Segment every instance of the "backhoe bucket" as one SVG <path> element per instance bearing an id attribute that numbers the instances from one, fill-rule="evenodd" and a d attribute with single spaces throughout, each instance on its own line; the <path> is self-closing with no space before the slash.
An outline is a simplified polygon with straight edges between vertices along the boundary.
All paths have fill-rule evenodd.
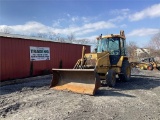
<path id="1" fill-rule="evenodd" d="M 85 94 L 94 95 L 96 90 L 100 87 L 100 80 L 99 75 L 93 70 L 95 69 L 52 69 L 53 73 L 53 76 L 50 88 L 52 88 L 56 90 L 64 90 L 71 91 L 77 93 Z"/>

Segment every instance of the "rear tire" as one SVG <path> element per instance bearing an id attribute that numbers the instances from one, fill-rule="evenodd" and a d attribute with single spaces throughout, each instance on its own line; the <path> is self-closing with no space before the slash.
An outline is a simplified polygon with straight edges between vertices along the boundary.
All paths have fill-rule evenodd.
<path id="1" fill-rule="evenodd" d="M 130 80 L 131 72 L 131 68 L 129 62 L 126 60 L 124 60 L 122 64 L 121 73 L 120 75 L 119 73 L 119 76 L 120 80 L 125 82 Z"/>
<path id="2" fill-rule="evenodd" d="M 116 83 L 116 72 L 115 71 L 111 69 L 112 70 L 109 70 L 107 75 L 106 76 L 106 82 L 109 87 L 114 87 Z"/>

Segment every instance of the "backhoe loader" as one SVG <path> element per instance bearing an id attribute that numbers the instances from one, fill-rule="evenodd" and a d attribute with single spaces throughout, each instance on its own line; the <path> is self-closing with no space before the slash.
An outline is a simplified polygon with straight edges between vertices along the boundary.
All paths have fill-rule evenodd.
<path id="1" fill-rule="evenodd" d="M 130 65 L 128 61 L 128 57 L 126 55 L 126 40 L 125 36 L 124 31 L 120 31 L 120 34 L 113 34 L 102 36 L 102 34 L 98 37 L 97 38 L 97 46 L 94 53 L 85 53 L 85 48 L 83 45 L 82 51 L 82 55 L 81 59 L 78 60 L 73 69 L 57 69 L 53 68 L 52 70 L 53 74 L 52 81 L 50 87 L 51 88 L 57 90 L 65 90 L 83 94 L 94 95 L 96 91 L 103 84 L 107 85 L 110 87 L 114 87 L 116 83 L 116 75 L 120 77 L 118 78 L 123 81 L 129 81 L 130 79 L 131 73 L 131 69 Z"/>
<path id="2" fill-rule="evenodd" d="M 156 71 L 157 67 L 157 64 L 155 60 L 154 61 L 154 57 L 145 57 L 147 58 L 142 58 L 140 61 L 137 65 L 137 67 L 138 67 L 143 70 L 151 70 L 155 69 Z"/>
<path id="3" fill-rule="evenodd" d="M 143 70 L 154 70 L 152 69 L 157 70 L 158 70 L 159 66 L 158 68 L 158 64 L 155 60 L 154 57 L 151 57 L 150 54 L 149 54 L 142 48 L 140 48 L 141 50 L 147 57 L 142 58 L 140 59 L 139 57 L 140 60 L 136 62 L 130 62 L 131 66 L 133 67 L 137 67 Z"/>

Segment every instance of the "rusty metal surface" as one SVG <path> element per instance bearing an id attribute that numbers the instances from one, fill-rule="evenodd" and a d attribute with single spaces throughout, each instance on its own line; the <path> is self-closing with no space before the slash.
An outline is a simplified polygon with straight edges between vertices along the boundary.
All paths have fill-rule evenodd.
<path id="1" fill-rule="evenodd" d="M 94 70 L 95 69 L 52 69 L 53 73 L 53 78 L 50 87 L 56 90 L 62 90 L 71 91 L 77 93 L 85 94 L 94 95 L 96 90 L 100 87 L 100 79 L 98 75 Z"/>

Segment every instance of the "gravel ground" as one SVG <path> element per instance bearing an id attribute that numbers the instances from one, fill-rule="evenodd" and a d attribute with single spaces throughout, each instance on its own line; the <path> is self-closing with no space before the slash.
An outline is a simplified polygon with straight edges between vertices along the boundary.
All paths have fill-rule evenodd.
<path id="1" fill-rule="evenodd" d="M 3 120 L 160 120 L 160 71 L 145 71 L 137 69 L 132 69 L 132 76 L 131 81 L 127 82 L 117 82 L 115 88 L 101 87 L 97 92 L 95 96 L 91 96 L 78 94 L 70 92 L 62 91 L 58 91 L 49 89 L 49 85 L 51 80 L 51 76 L 40 77 L 39 79 L 24 83 L 9 85 L 4 86 L 0 87 L 0 119 Z"/>

